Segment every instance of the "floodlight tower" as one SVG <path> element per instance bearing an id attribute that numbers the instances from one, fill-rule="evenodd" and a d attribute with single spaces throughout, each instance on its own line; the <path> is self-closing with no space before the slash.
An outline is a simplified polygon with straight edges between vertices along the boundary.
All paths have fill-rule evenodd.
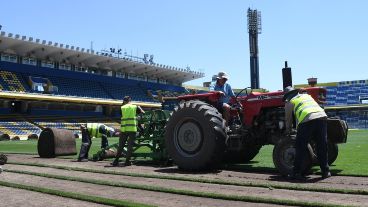
<path id="1" fill-rule="evenodd" d="M 247 12 L 248 22 L 249 43 L 250 51 L 250 66 L 251 84 L 251 88 L 254 89 L 260 88 L 259 81 L 259 68 L 258 47 L 258 36 L 261 32 L 261 12 L 256 10 L 251 10 L 249 7 Z"/>

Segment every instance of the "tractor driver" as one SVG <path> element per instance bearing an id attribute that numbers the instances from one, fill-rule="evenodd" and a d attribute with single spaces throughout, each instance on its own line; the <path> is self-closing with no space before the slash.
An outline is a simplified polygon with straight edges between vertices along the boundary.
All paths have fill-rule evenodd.
<path id="1" fill-rule="evenodd" d="M 218 91 L 222 92 L 223 96 L 220 98 L 218 108 L 222 109 L 224 118 L 226 122 L 226 126 L 228 126 L 228 122 L 230 117 L 230 105 L 228 104 L 230 100 L 230 98 L 235 98 L 235 95 L 231 87 L 228 83 L 226 83 L 228 79 L 228 75 L 224 72 L 219 72 L 216 78 L 216 83 L 213 89 L 214 91 Z"/>

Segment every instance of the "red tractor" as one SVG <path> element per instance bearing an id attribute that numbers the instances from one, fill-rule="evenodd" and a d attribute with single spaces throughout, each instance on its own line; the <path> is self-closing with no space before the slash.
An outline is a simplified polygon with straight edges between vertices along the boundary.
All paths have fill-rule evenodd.
<path id="1" fill-rule="evenodd" d="M 294 135 L 285 135 L 285 121 L 283 95 L 283 91 L 265 93 L 255 92 L 248 93 L 244 89 L 245 95 L 239 96 L 242 91 L 238 93 L 235 99 L 231 100 L 231 116 L 228 129 L 225 126 L 225 122 L 220 111 L 217 107 L 221 94 L 220 92 L 210 92 L 202 94 L 179 96 L 178 99 L 180 103 L 174 110 L 165 127 L 165 137 L 166 147 L 169 155 L 180 168 L 188 170 L 198 170 L 211 168 L 223 161 L 228 162 L 245 163 L 253 159 L 258 153 L 262 146 L 268 144 L 275 145 L 273 159 L 276 167 L 282 174 L 286 174 L 290 172 L 295 152 L 293 140 Z M 331 140 L 329 132 L 329 138 L 331 147 L 330 164 L 337 158 L 337 142 L 346 142 L 347 127 L 345 121 L 337 120 L 340 124 L 335 124 L 341 131 L 345 132 L 345 136 L 340 138 L 341 141 Z M 326 95 L 326 89 L 318 87 L 304 88 L 314 99 L 324 103 Z M 306 163 L 305 170 L 310 170 L 314 152 L 312 144 L 310 144 L 311 154 L 310 158 Z M 340 134 L 333 136 L 344 136 Z"/>

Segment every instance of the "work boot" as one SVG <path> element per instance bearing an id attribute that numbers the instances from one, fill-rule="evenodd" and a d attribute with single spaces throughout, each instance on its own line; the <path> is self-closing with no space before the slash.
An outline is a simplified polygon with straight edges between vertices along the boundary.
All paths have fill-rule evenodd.
<path id="1" fill-rule="evenodd" d="M 131 162 L 130 161 L 126 161 L 124 165 L 125 166 L 131 166 Z"/>
<path id="2" fill-rule="evenodd" d="M 327 172 L 322 172 L 322 179 L 325 179 L 331 177 L 331 175 L 330 171 L 325 171 Z"/>
<path id="3" fill-rule="evenodd" d="M 78 160 L 76 161 L 81 162 L 88 162 L 88 159 L 86 158 L 78 158 Z"/>
<path id="4" fill-rule="evenodd" d="M 114 160 L 111 164 L 113 166 L 118 166 L 119 165 L 119 161 L 118 160 Z"/>

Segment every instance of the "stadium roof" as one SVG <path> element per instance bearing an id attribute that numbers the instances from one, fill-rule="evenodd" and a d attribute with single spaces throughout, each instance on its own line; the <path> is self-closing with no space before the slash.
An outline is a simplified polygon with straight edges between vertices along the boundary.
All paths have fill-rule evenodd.
<path id="1" fill-rule="evenodd" d="M 68 103 L 81 104 L 102 105 L 106 105 L 121 106 L 123 101 L 117 100 L 101 99 L 91 98 L 79 97 L 57 96 L 53 94 L 51 95 L 43 94 L 39 94 L 17 93 L 3 91 L 0 91 L 0 99 L 15 100 L 39 101 L 47 102 Z M 151 108 L 161 108 L 161 103 L 149 103 L 136 101 L 132 101 L 132 104 L 144 107 Z"/>
<path id="2" fill-rule="evenodd" d="M 204 73 L 187 69 L 180 68 L 154 63 L 146 63 L 142 61 L 137 61 L 130 58 L 122 57 L 118 57 L 110 53 L 103 53 L 92 50 L 45 40 L 35 39 L 32 37 L 21 36 L 18 34 L 15 35 L 1 31 L 0 38 L 0 52 L 9 53 L 26 57 L 32 57 L 45 60 L 55 61 L 63 63 L 78 65 L 82 65 L 86 67 L 92 67 L 120 72 L 146 76 L 154 78 L 161 78 L 173 83 L 180 83 L 204 77 Z"/>

